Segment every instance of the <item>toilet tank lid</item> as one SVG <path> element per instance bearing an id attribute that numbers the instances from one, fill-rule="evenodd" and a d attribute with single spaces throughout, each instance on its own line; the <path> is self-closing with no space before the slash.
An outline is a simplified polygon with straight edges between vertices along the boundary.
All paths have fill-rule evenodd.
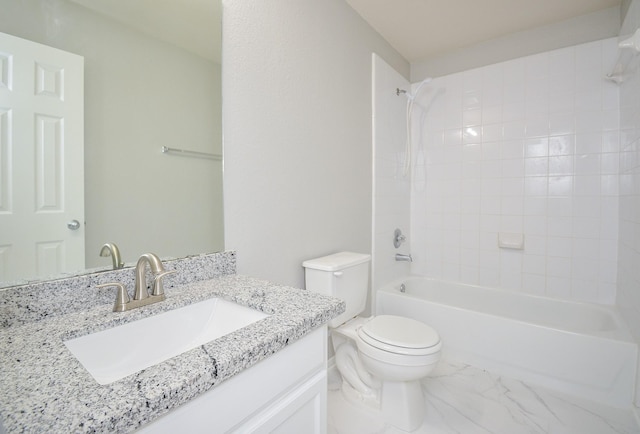
<path id="1" fill-rule="evenodd" d="M 303 262 L 302 267 L 324 271 L 337 271 L 349 267 L 361 264 L 370 261 L 372 255 L 352 252 L 341 252 L 330 255 L 309 260 Z"/>

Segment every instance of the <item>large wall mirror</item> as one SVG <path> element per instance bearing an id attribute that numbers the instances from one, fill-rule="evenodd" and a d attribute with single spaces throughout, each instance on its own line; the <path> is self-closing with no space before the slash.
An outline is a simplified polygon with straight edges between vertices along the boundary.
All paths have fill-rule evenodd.
<path id="1" fill-rule="evenodd" d="M 84 216 L 81 226 L 85 239 L 85 269 L 111 268 L 111 259 L 99 256 L 102 244 L 109 242 L 117 244 L 126 263 L 134 262 L 143 252 L 153 252 L 162 257 L 176 257 L 223 250 L 221 86 L 221 0 L 0 0 L 0 32 L 79 55 L 84 58 Z M 189 151 L 194 153 L 162 153 L 163 147 Z M 15 283 L 15 279 L 0 279 L 0 287 Z"/>

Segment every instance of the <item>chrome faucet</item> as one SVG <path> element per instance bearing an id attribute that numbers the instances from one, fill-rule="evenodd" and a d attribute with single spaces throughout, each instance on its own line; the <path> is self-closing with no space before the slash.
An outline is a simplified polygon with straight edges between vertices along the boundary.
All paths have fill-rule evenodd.
<path id="1" fill-rule="evenodd" d="M 154 253 L 145 253 L 138 259 L 135 270 L 136 276 L 133 301 L 130 299 L 129 294 L 124 285 L 120 283 L 109 283 L 97 286 L 100 288 L 114 286 L 118 288 L 113 311 L 120 312 L 129 310 L 162 301 L 166 299 L 162 282 L 164 276 L 177 272 L 173 270 L 166 271 L 159 258 Z M 146 273 L 146 265 L 148 264 L 154 276 L 153 289 L 150 295 L 147 288 Z"/>
<path id="2" fill-rule="evenodd" d="M 111 256 L 112 258 L 113 269 L 120 269 L 124 267 L 124 262 L 122 261 L 120 252 L 116 244 L 112 243 L 105 243 L 102 247 L 100 251 L 100 257 L 107 257 Z"/>
<path id="3" fill-rule="evenodd" d="M 403 254 L 398 253 L 395 255 L 395 259 L 396 261 L 405 262 L 412 262 L 412 258 L 410 254 Z"/>
<path id="4" fill-rule="evenodd" d="M 166 272 L 160 260 L 155 254 L 150 253 L 146 253 L 141 255 L 137 262 L 135 269 L 135 273 L 136 279 L 135 278 L 134 300 L 141 300 L 149 297 L 146 279 L 146 264 L 149 264 L 152 273 L 156 274 Z"/>

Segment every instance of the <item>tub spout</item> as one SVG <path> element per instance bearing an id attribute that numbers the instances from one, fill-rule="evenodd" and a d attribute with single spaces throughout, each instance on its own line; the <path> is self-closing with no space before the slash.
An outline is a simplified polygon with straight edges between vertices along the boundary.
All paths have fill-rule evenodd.
<path id="1" fill-rule="evenodd" d="M 404 262 L 412 262 L 412 258 L 410 254 L 401 254 L 397 253 L 395 256 L 395 260 L 397 261 Z"/>

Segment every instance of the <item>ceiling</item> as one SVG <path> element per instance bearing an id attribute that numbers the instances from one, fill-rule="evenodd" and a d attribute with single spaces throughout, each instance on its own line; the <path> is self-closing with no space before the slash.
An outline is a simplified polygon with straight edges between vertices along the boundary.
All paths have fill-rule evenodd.
<path id="1" fill-rule="evenodd" d="M 410 62 L 417 62 L 501 36 L 561 21 L 607 8 L 620 5 L 621 0 L 345 0 L 349 4 L 401 54 Z"/>
<path id="2" fill-rule="evenodd" d="M 388 41 L 392 46 L 410 62 L 422 61 L 449 52 L 512 33 L 550 24 L 603 9 L 620 5 L 622 0 L 345 0 L 348 4 Z M 221 1 L 214 0 L 71 0 L 77 3 L 122 22 L 152 36 L 186 49 L 196 54 L 219 63 L 221 58 Z"/>
<path id="3" fill-rule="evenodd" d="M 221 24 L 222 8 L 220 0 L 70 0 L 76 3 L 114 19 L 126 25 L 156 38 L 172 44 L 217 63 L 221 63 Z"/>

